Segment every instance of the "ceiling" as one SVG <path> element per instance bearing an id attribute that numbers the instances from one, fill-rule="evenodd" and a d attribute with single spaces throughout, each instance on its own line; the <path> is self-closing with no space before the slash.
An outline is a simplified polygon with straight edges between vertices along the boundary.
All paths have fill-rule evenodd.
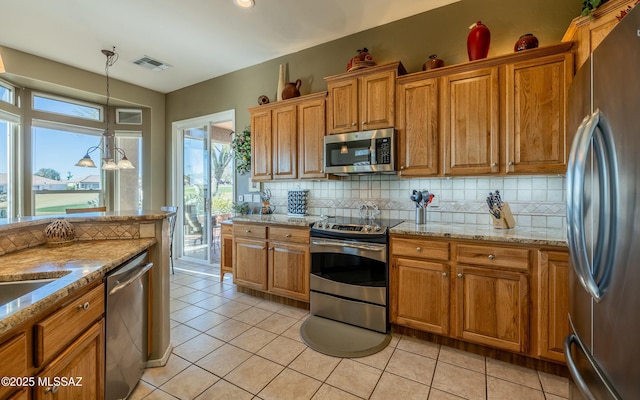
<path id="1" fill-rule="evenodd" d="M 12 48 L 96 73 L 104 74 L 105 57 L 99 50 L 115 47 L 120 59 L 109 71 L 111 77 L 164 93 L 169 92 L 253 65 L 377 26 L 459 1 L 453 0 L 255 0 L 255 8 L 242 9 L 234 5 L 233 0 L 115 0 L 99 1 L 77 0 L 0 0 L 3 17 L 0 27 L 0 45 Z M 130 62 L 146 55 L 173 67 L 163 71 L 154 71 L 143 68 Z"/>

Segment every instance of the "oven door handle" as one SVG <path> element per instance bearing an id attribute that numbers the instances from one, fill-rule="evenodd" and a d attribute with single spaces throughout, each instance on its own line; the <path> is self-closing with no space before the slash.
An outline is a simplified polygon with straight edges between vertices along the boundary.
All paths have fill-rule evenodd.
<path id="1" fill-rule="evenodd" d="M 386 246 L 379 244 L 356 243 L 345 241 L 323 240 L 312 240 L 312 245 L 325 246 L 329 246 L 342 248 L 347 247 L 361 250 L 382 252 L 386 251 Z"/>

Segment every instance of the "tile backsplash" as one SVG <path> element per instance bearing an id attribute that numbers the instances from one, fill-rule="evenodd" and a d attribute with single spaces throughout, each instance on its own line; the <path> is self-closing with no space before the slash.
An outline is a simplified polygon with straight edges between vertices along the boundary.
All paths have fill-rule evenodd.
<path id="1" fill-rule="evenodd" d="M 272 192 L 271 204 L 277 206 L 276 213 L 285 214 L 287 209 L 287 190 L 292 189 L 309 189 L 308 214 L 314 215 L 359 216 L 358 205 L 363 204 L 376 204 L 381 211 L 381 218 L 414 219 L 415 205 L 409 198 L 413 190 L 428 190 L 436 196 L 428 211 L 427 222 L 491 224 L 485 199 L 490 192 L 499 190 L 504 201 L 508 202 L 519 226 L 564 229 L 566 225 L 565 186 L 565 176 L 479 177 L 400 179 L 392 175 L 356 175 L 330 181 L 291 181 L 263 183 L 263 188 Z"/>

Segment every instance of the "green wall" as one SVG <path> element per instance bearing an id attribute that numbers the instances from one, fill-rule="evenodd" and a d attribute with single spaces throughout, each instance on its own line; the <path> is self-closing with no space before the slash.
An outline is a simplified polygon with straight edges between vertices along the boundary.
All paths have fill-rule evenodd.
<path id="1" fill-rule="evenodd" d="M 466 39 L 471 24 L 480 20 L 491 30 L 491 44 L 489 57 L 513 52 L 513 47 L 519 36 L 525 33 L 532 33 L 538 37 L 541 46 L 559 43 L 571 20 L 580 14 L 582 3 L 578 0 L 463 0 L 457 3 L 339 39 L 175 91 L 166 95 L 166 123 L 167 141 L 170 140 L 172 122 L 231 109 L 236 109 L 236 129 L 240 129 L 251 122 L 247 108 L 256 106 L 258 96 L 265 94 L 273 101 L 276 96 L 279 64 L 288 64 L 288 81 L 302 80 L 301 94 L 307 94 L 327 90 L 323 77 L 344 72 L 349 61 L 361 47 L 367 47 L 378 65 L 400 60 L 409 73 L 419 71 L 430 54 L 436 54 L 449 65 L 467 62 Z M 238 179 L 238 194 L 246 193 L 246 176 Z"/>

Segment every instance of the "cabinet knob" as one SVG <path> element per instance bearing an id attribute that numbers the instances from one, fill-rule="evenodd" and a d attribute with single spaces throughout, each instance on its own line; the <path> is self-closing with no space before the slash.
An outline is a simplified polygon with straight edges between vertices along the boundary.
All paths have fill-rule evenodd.
<path id="1" fill-rule="evenodd" d="M 446 278 L 447 277 L 447 273 L 445 271 L 444 273 L 443 271 L 442 276 Z"/>
<path id="2" fill-rule="evenodd" d="M 492 254 L 491 253 L 488 257 L 489 260 L 493 260 L 495 259 L 495 255 Z"/>
<path id="3" fill-rule="evenodd" d="M 416 251 L 419 252 L 421 251 L 421 247 L 416 247 Z"/>
<path id="4" fill-rule="evenodd" d="M 513 160 L 512 162 L 511 160 L 508 164 L 509 166 L 513 166 L 514 164 Z"/>
<path id="5" fill-rule="evenodd" d="M 401 170 L 405 170 L 403 169 L 406 167 L 402 166 L 400 168 Z"/>
<path id="6" fill-rule="evenodd" d="M 83 303 L 85 304 L 79 304 L 77 307 L 78 310 L 85 310 L 85 311 L 89 309 L 90 305 L 90 303 L 88 302 Z"/>
<path id="7" fill-rule="evenodd" d="M 462 278 L 463 276 L 463 274 L 462 273 L 458 273 L 457 276 L 458 278 Z"/>
<path id="8" fill-rule="evenodd" d="M 358 124 L 355 122 L 354 122 L 350 125 L 355 126 Z"/>
<path id="9" fill-rule="evenodd" d="M 288 233 L 284 235 L 286 238 L 290 238 L 292 235 Z"/>
<path id="10" fill-rule="evenodd" d="M 251 230 L 247 229 L 246 228 L 245 233 L 251 233 Z"/>
<path id="11" fill-rule="evenodd" d="M 324 173 L 324 169 L 323 171 L 321 168 L 320 173 Z"/>
<path id="12" fill-rule="evenodd" d="M 362 121 L 362 125 L 366 125 L 368 123 L 366 121 Z"/>
<path id="13" fill-rule="evenodd" d="M 44 392 L 46 393 L 44 394 L 50 393 L 54 394 L 58 392 L 59 386 L 57 385 L 53 385 L 55 386 L 45 388 Z"/>
<path id="14" fill-rule="evenodd" d="M 497 166 L 497 162 L 496 164 L 495 162 L 491 164 L 492 167 L 496 167 Z"/>

